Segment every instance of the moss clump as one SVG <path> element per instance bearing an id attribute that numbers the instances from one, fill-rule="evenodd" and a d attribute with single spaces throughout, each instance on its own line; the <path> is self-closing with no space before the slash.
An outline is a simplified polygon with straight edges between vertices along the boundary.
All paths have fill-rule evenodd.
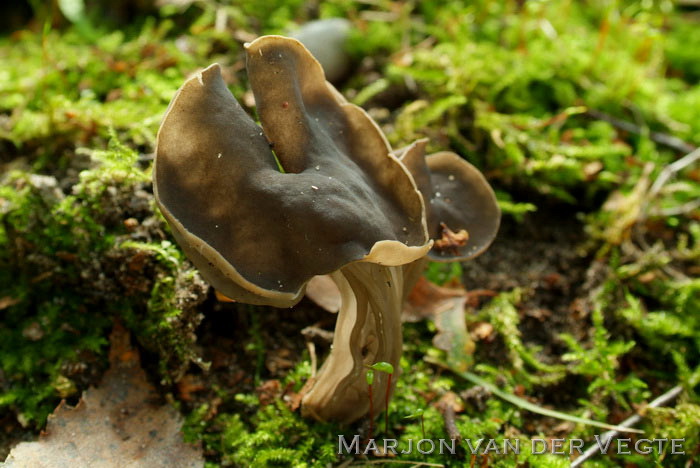
<path id="1" fill-rule="evenodd" d="M 700 258 L 700 228 L 696 211 L 700 188 L 695 166 L 678 171 L 664 184 L 653 187 L 660 173 L 684 153 L 679 148 L 700 144 L 700 60 L 696 20 L 668 2 L 457 2 L 361 2 L 334 0 L 317 4 L 292 0 L 274 3 L 226 5 L 220 2 L 167 3 L 117 31 L 95 23 L 101 7 L 74 12 L 61 28 L 17 32 L 0 40 L 0 317 L 0 417 L 37 429 L 60 398 L 72 398 L 97 379 L 105 364 L 106 333 L 115 317 L 124 321 L 145 349 L 145 368 L 168 388 L 188 418 L 187 437 L 203 441 L 210 464 L 253 466 L 324 466 L 337 461 L 337 434 L 367 433 L 363 423 L 344 429 L 303 420 L 277 399 L 262 407 L 258 386 L 277 378 L 289 397 L 310 374 L 309 355 L 297 356 L 285 372 L 271 371 L 265 361 L 279 349 L 258 320 L 243 321 L 252 339 L 226 349 L 240 360 L 212 359 L 212 369 L 198 361 L 199 351 L 216 346 L 209 342 L 194 343 L 203 312 L 216 316 L 221 306 L 206 300 L 208 289 L 171 238 L 153 203 L 149 169 L 158 122 L 176 89 L 191 72 L 218 60 L 237 99 L 247 104 L 242 42 L 259 33 L 279 33 L 312 17 L 349 17 L 355 30 L 349 46 L 357 65 L 341 91 L 374 115 L 397 148 L 426 135 L 433 150 L 453 149 L 477 165 L 496 186 L 505 217 L 501 238 L 493 245 L 501 258 L 485 257 L 464 266 L 431 265 L 427 275 L 438 284 L 470 276 L 469 287 L 482 290 L 470 298 L 466 323 L 476 345 L 473 371 L 501 389 L 574 414 L 617 422 L 646 401 L 679 383 L 685 390 L 674 407 L 649 411 L 641 427 L 649 436 L 698 438 L 697 408 L 700 379 L 700 283 L 696 280 Z M 430 323 L 405 326 L 405 351 L 386 435 L 380 426 L 377 436 L 397 438 L 401 445 L 424 436 L 419 419 L 404 419 L 422 410 L 426 437 L 445 437 L 444 418 L 435 405 L 448 391 L 457 394 L 461 407 L 454 421 L 464 438 L 521 439 L 522 455 L 473 455 L 462 445 L 456 456 L 398 455 L 397 461 L 504 466 L 565 466 L 566 457 L 529 454 L 530 437 L 590 438 L 597 431 L 529 414 L 425 362 L 424 357 L 445 357 L 430 344 L 434 331 Z M 597 457 L 595 465 L 684 466 L 691 458 L 655 452 L 649 455 Z M 207 397 L 193 397 L 174 384 L 184 374 L 202 379 Z M 247 361 L 254 361 L 250 378 L 235 377 Z M 684 140 L 687 145 L 668 144 L 668 136 Z M 288 337 L 304 350 L 302 338 Z"/>
<path id="2" fill-rule="evenodd" d="M 23 424 L 42 425 L 46 416 L 55 406 L 59 398 L 72 397 L 97 377 L 103 367 L 107 333 L 114 319 L 122 316 L 148 347 L 162 357 L 161 371 L 164 377 L 178 374 L 195 356 L 193 330 L 199 320 L 199 313 L 186 313 L 203 299 L 206 288 L 193 270 L 169 264 L 170 259 L 157 256 L 152 250 L 121 248 L 127 238 L 157 239 L 153 232 L 163 228 L 152 214 L 152 196 L 144 190 L 149 175 L 137 166 L 137 154 L 113 139 L 108 150 L 89 152 L 92 169 L 84 170 L 66 195 L 56 178 L 16 170 L 5 175 L 0 192 L 0 296 L 6 300 L 0 330 L 3 377 L 0 398 L 2 406 L 14 408 Z M 125 220 L 132 220 L 141 228 L 130 233 Z"/>

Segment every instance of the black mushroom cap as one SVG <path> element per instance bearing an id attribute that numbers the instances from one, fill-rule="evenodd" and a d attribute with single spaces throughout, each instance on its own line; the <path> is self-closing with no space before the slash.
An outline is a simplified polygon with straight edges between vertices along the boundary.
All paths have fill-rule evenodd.
<path id="1" fill-rule="evenodd" d="M 401 161 L 409 170 L 423 196 L 426 209 L 427 226 L 429 235 L 435 242 L 428 256 L 430 260 L 442 262 L 463 261 L 468 260 L 484 252 L 495 238 L 499 228 L 501 214 L 494 192 L 480 171 L 455 153 L 449 152 L 440 152 L 426 156 L 424 151 L 428 140 L 422 139 L 397 152 Z M 450 235 L 461 233 L 463 237 L 460 242 L 450 242 Z M 441 243 L 443 239 L 447 245 Z"/>
<path id="2" fill-rule="evenodd" d="M 253 121 L 233 97 L 224 82 L 216 63 L 189 79 L 176 94 L 167 111 L 158 134 L 154 180 L 157 201 L 180 246 L 205 277 L 219 292 L 242 302 L 283 307 L 295 304 L 303 295 L 306 282 L 316 275 L 331 273 L 352 262 L 365 261 L 392 266 L 401 265 L 423 257 L 429 249 L 423 201 L 407 168 L 397 160 L 375 123 L 360 108 L 345 101 L 325 80 L 321 67 L 299 41 L 279 36 L 265 36 L 247 45 L 247 68 L 262 128 Z"/>

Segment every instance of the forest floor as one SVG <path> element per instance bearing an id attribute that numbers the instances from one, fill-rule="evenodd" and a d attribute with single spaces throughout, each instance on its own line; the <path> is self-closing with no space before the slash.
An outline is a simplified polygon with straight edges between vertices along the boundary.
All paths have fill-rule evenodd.
<path id="1" fill-rule="evenodd" d="M 453 401 L 453 424 L 464 439 L 562 439 L 593 441 L 604 429 L 531 412 L 500 397 L 491 387 L 538 407 L 611 424 L 642 413 L 634 439 L 684 438 L 685 455 L 672 454 L 669 446 L 650 452 L 593 456 L 589 466 L 693 466 L 700 449 L 700 170 L 694 151 L 700 142 L 700 10 L 667 2 L 493 2 L 372 2 L 287 0 L 278 4 L 226 6 L 217 2 L 160 2 L 157 8 L 135 11 L 117 5 L 94 10 L 35 11 L 33 18 L 0 39 L 0 327 L 0 460 L 19 442 L 35 440 L 62 399 L 75 406 L 88 388 L 104 386 L 119 368 L 109 356 L 111 332 L 117 323 L 129 332 L 151 390 L 189 443 L 195 444 L 209 466 L 344 466 L 375 462 L 413 462 L 430 466 L 569 466 L 569 456 L 532 454 L 526 443 L 522 454 L 471 455 L 463 444 L 456 455 L 400 455 L 395 458 L 338 455 L 338 435 L 367 434 L 368 420 L 344 427 L 303 419 L 298 410 L 299 392 L 310 375 L 313 353 L 323 362 L 336 317 L 306 298 L 291 310 L 221 302 L 180 250 L 154 202 L 151 174 L 156 132 L 169 101 L 188 75 L 214 62 L 221 63 L 225 80 L 245 109 L 255 116 L 246 74 L 243 43 L 261 34 L 281 34 L 316 18 L 345 17 L 352 23 L 346 59 L 351 71 L 336 87 L 376 119 L 395 149 L 427 136 L 429 152 L 452 149 L 480 169 L 495 189 L 504 216 L 498 236 L 486 254 L 461 265 L 429 264 L 425 277 L 434 284 L 467 288 L 464 335 L 474 345 L 466 355 L 453 356 L 432 342 L 440 327 L 431 319 L 404 324 L 404 353 L 387 429 L 380 423 L 375 437 L 396 439 L 447 438 L 444 401 Z M 646 405 L 678 386 L 680 394 L 657 409 Z M 470 384 L 464 370 L 487 384 Z M 97 22 L 100 17 L 117 18 L 113 25 Z M 438 363 L 467 362 L 468 369 Z"/>

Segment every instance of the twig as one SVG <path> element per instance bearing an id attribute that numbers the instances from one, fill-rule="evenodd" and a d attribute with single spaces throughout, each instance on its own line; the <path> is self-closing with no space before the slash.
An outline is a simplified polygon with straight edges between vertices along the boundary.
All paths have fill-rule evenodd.
<path id="1" fill-rule="evenodd" d="M 353 458 L 348 458 L 350 459 L 347 459 L 338 465 L 337 465 L 333 468 L 346 468 L 350 466 L 354 460 Z"/>
<path id="2" fill-rule="evenodd" d="M 436 405 L 443 417 L 446 431 L 449 438 L 458 442 L 462 441 L 461 433 L 460 432 L 456 425 L 456 410 L 455 412 L 456 395 L 452 392 L 447 392 Z"/>
<path id="3" fill-rule="evenodd" d="M 536 405 L 528 401 L 503 391 L 489 382 L 469 372 L 456 370 L 437 360 L 430 357 L 424 357 L 425 361 L 448 370 L 476 385 L 482 386 L 498 397 L 523 409 L 529 411 L 546 416 L 592 426 L 599 427 L 610 430 L 615 430 L 620 432 L 643 433 L 643 431 L 619 425 L 613 425 L 576 416 L 553 410 L 546 409 Z"/>
<path id="4" fill-rule="evenodd" d="M 693 210 L 698 206 L 698 200 L 692 200 L 680 206 L 664 210 L 660 210 L 652 211 L 649 207 L 652 201 L 658 194 L 666 183 L 670 180 L 673 175 L 699 160 L 700 160 L 700 148 L 697 148 L 683 157 L 664 167 L 644 196 L 642 200 L 643 207 L 638 218 L 637 223 L 645 220 L 649 214 L 656 215 L 662 214 L 668 216 L 676 214 L 684 214 Z M 661 268 L 674 277 L 678 278 L 678 276 L 685 277 L 681 272 L 672 273 L 670 267 L 666 266 Z M 641 235 L 642 242 L 640 244 L 646 251 L 648 247 L 645 241 L 643 235 Z"/>
<path id="5" fill-rule="evenodd" d="M 602 112 L 591 109 L 587 109 L 586 113 L 589 117 L 607 122 L 617 128 L 627 132 L 639 135 L 647 133 L 642 127 L 627 121 L 619 119 Z M 676 137 L 664 133 L 652 131 L 648 133 L 649 138 L 656 143 L 661 144 L 683 153 L 688 153 L 694 151 L 696 147 Z"/>
<path id="6" fill-rule="evenodd" d="M 317 357 L 315 349 L 315 344 L 311 341 L 306 341 L 306 345 L 309 352 L 311 364 L 311 378 L 315 378 L 317 371 Z"/>
<path id="7" fill-rule="evenodd" d="M 605 444 L 611 439 L 619 434 L 619 431 L 611 430 L 602 435 L 599 442 L 591 446 L 579 457 L 570 464 L 571 468 L 575 468 L 581 465 L 585 461 L 600 451 L 600 446 Z M 682 388 L 680 385 L 674 387 L 665 393 L 655 399 L 646 406 L 646 408 L 654 408 L 662 406 L 676 398 L 682 391 Z M 621 425 L 626 426 L 634 426 L 642 420 L 642 415 L 636 414 L 622 421 Z"/>
<path id="8" fill-rule="evenodd" d="M 456 425 L 455 420 L 456 416 L 454 408 L 448 404 L 444 404 L 441 408 L 446 430 L 450 439 L 459 441 L 460 443 L 462 439 L 460 432 Z"/>
<path id="9" fill-rule="evenodd" d="M 648 193 L 648 199 L 652 199 L 661 189 L 671 177 L 671 176 L 692 164 L 698 160 L 700 160 L 700 148 L 695 148 L 683 157 L 666 166 L 661 172 L 652 185 Z"/>
<path id="10" fill-rule="evenodd" d="M 692 200 L 680 206 L 662 210 L 664 209 L 651 210 L 649 207 L 652 201 L 674 174 L 682 170 L 700 159 L 700 148 L 696 148 L 683 157 L 664 167 L 651 186 L 641 198 L 642 208 L 635 224 L 639 225 L 646 220 L 649 214 L 656 216 L 669 216 L 690 213 L 700 205 L 700 200 Z M 678 280 L 686 280 L 688 276 L 668 265 L 664 265 L 660 268 L 670 276 Z M 643 251 L 648 251 L 650 247 L 645 238 L 642 230 L 636 230 L 635 236 Z"/>
<path id="11" fill-rule="evenodd" d="M 700 199 L 696 199 L 685 203 L 679 206 L 671 208 L 654 210 L 650 210 L 650 214 L 654 216 L 667 217 L 679 215 L 687 215 L 694 212 L 700 207 Z"/>
<path id="12" fill-rule="evenodd" d="M 301 330 L 301 333 L 307 340 L 311 340 L 317 338 L 321 341 L 327 343 L 332 343 L 335 332 L 326 330 L 314 325 L 310 325 Z"/>
<path id="13" fill-rule="evenodd" d="M 489 461 L 490 453 L 486 452 L 487 453 L 482 454 L 482 457 L 481 468 L 488 468 L 489 464 Z"/>

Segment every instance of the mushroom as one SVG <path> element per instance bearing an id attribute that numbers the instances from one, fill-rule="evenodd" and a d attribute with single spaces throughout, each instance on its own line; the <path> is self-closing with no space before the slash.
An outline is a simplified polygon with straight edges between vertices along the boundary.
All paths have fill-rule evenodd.
<path id="1" fill-rule="evenodd" d="M 246 45 L 247 70 L 262 126 L 249 117 L 228 90 L 216 63 L 187 80 L 170 103 L 158 134 L 153 180 L 157 203 L 181 248 L 212 286 L 237 302 L 290 308 L 302 298 L 307 283 L 316 275 L 330 275 L 340 290 L 342 300 L 330 356 L 307 386 L 301 413 L 322 420 L 349 423 L 369 413 L 369 399 L 365 378 L 366 366 L 384 360 L 398 369 L 402 345 L 400 314 L 406 294 L 425 256 L 446 257 L 432 248 L 426 220 L 442 220 L 449 228 L 470 230 L 469 242 L 450 251 L 449 258 L 466 258 L 489 245 L 477 224 L 484 223 L 490 233 L 494 224 L 479 217 L 479 204 L 473 204 L 477 225 L 465 224 L 442 199 L 426 205 L 423 201 L 439 199 L 436 188 L 450 190 L 452 174 L 462 183 L 477 183 L 476 195 L 492 203 L 494 195 L 477 170 L 449 154 L 424 157 L 425 142 L 420 141 L 395 155 L 379 128 L 361 108 L 347 102 L 325 79 L 321 66 L 299 41 L 279 36 L 264 36 Z M 386 404 L 383 391 L 372 403 L 381 408 Z M 387 375 L 377 374 L 374 385 L 385 386 Z M 486 215 L 497 215 L 497 208 L 487 210 Z"/>
<path id="2" fill-rule="evenodd" d="M 405 267 L 406 287 L 405 295 L 409 294 L 411 289 L 420 276 L 427 261 L 450 262 L 470 260 L 484 252 L 495 238 L 499 228 L 501 215 L 494 192 L 480 171 L 455 153 L 444 151 L 426 156 L 425 151 L 427 140 L 421 139 L 395 153 L 411 173 L 424 199 L 426 210 L 428 233 L 434 243 L 429 255 Z"/>
<path id="3" fill-rule="evenodd" d="M 159 130 L 153 179 L 157 203 L 182 249 L 210 284 L 227 296 L 241 302 L 291 308 L 303 296 L 305 284 L 315 275 L 331 274 L 342 292 L 343 304 L 339 313 L 332 351 L 304 401 L 304 413 L 323 420 L 351 422 L 369 412 L 364 365 L 384 360 L 397 366 L 401 352 L 400 314 L 403 297 L 403 266 L 425 256 L 433 244 L 428 240 L 422 197 L 406 167 L 398 161 L 376 124 L 358 107 L 346 102 L 325 79 L 319 64 L 298 41 L 278 36 L 265 36 L 246 46 L 248 72 L 262 128 L 245 113 L 226 87 L 216 63 L 186 81 L 170 103 Z M 377 329 L 367 330 L 369 315 Z"/>
<path id="4" fill-rule="evenodd" d="M 483 253 L 495 238 L 500 224 L 500 209 L 493 191 L 483 175 L 478 169 L 454 153 L 445 151 L 426 156 L 425 151 L 427 140 L 423 139 L 394 152 L 412 175 L 424 199 L 429 236 L 435 241 L 429 255 L 404 267 L 404 275 L 405 297 L 409 294 L 422 273 L 428 261 L 444 262 L 467 261 Z M 310 296 L 316 304 L 323 300 L 331 304 L 336 303 L 334 295 L 340 292 L 326 289 L 322 292 L 326 297 Z M 325 281 L 324 277 L 313 278 L 312 283 Z M 329 311 L 333 308 L 321 305 Z"/>

